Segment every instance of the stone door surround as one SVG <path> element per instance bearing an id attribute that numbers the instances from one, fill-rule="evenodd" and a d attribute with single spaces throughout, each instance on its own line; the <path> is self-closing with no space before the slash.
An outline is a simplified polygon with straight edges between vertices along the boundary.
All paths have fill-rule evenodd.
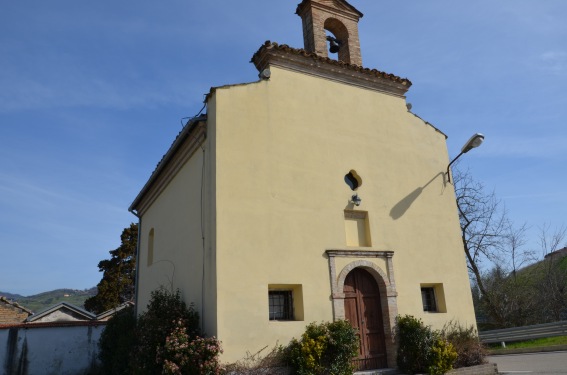
<path id="1" fill-rule="evenodd" d="M 369 272 L 375 279 L 379 287 L 382 307 L 382 312 L 386 345 L 387 358 L 389 366 L 395 366 L 396 362 L 396 349 L 395 336 L 396 318 L 398 314 L 397 301 L 397 294 L 394 274 L 393 261 L 394 251 L 362 250 L 330 249 L 325 251 L 328 257 L 330 278 L 332 295 L 333 316 L 334 320 L 345 319 L 345 310 L 344 303 L 345 295 L 343 290 L 346 277 L 350 272 L 356 268 L 362 268 Z M 348 263 L 337 275 L 336 263 L 335 261 L 337 257 L 346 258 L 353 258 L 352 262 Z M 385 260 L 387 269 L 383 270 L 375 263 L 371 259 L 381 258 Z"/>

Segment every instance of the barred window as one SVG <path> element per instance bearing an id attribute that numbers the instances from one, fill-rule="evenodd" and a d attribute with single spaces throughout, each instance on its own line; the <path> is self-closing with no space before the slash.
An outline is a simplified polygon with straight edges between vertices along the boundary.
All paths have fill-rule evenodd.
<path id="1" fill-rule="evenodd" d="M 437 312 L 438 310 L 436 300 L 435 292 L 435 288 L 431 287 L 423 287 L 421 288 L 421 292 L 423 307 L 423 311 L 428 312 Z"/>
<path id="2" fill-rule="evenodd" d="M 293 302 L 292 291 L 277 291 L 269 290 L 269 320 L 294 320 L 293 311 Z"/>

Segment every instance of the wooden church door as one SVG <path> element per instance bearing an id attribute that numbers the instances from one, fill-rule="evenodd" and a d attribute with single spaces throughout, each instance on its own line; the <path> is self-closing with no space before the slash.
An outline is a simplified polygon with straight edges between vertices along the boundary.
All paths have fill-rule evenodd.
<path id="1" fill-rule="evenodd" d="M 385 338 L 379 287 L 376 281 L 370 273 L 360 268 L 356 268 L 347 275 L 344 286 L 345 300 L 345 318 L 350 321 L 351 325 L 359 331 L 360 345 L 359 357 L 355 361 L 356 370 L 366 370 L 383 368 L 387 368 Z"/>

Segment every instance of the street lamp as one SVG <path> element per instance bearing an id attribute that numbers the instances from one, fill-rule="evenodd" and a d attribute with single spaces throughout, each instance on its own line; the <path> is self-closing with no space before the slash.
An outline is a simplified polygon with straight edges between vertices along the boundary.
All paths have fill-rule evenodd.
<path id="1" fill-rule="evenodd" d="M 462 148 L 460 153 L 448 164 L 446 175 L 447 173 L 447 179 L 449 183 L 451 182 L 450 177 L 450 166 L 462 155 L 468 152 L 474 148 L 478 147 L 483 143 L 484 139 L 484 135 L 480 133 L 476 133 L 468 140 Z"/>

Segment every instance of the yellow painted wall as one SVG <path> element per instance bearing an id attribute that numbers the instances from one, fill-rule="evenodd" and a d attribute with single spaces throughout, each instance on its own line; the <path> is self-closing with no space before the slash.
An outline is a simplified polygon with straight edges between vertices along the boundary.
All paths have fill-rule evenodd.
<path id="1" fill-rule="evenodd" d="M 203 262 L 203 248 L 201 230 L 201 181 L 204 152 L 199 148 L 191 158 L 142 217 L 139 265 L 138 300 L 137 310 L 138 314 L 145 310 L 150 299 L 150 292 L 163 287 L 173 291 L 180 290 L 184 301 L 195 304 L 195 308 L 203 317 L 216 316 L 215 261 L 210 241 L 205 243 L 205 299 L 202 298 Z M 209 332 L 216 332 L 216 318 L 204 319 L 204 331 Z M 153 262 L 150 266 L 147 261 L 150 233 L 153 228 Z M 207 225 L 208 212 L 203 223 L 207 238 L 215 238 L 210 234 L 211 226 Z M 205 186 L 209 185 L 210 170 L 206 165 Z M 204 194 L 204 207 L 209 207 L 209 194 Z M 208 144 L 204 144 L 205 148 L 208 160 Z"/>
<path id="2" fill-rule="evenodd" d="M 393 250 L 399 313 L 412 314 L 437 327 L 454 318 L 469 325 L 475 322 L 459 230 L 453 187 L 445 184 L 443 176 L 448 160 L 444 136 L 407 111 L 405 99 L 271 67 L 272 79 L 253 84 L 216 89 L 213 99 L 216 105 L 216 138 L 217 156 L 216 171 L 218 299 L 218 335 L 225 347 L 225 360 L 238 360 L 248 351 L 253 352 L 277 342 L 287 343 L 292 336 L 300 336 L 305 324 L 314 321 L 333 320 L 328 262 L 325 256 L 325 249 L 346 249 L 344 210 L 354 208 L 348 202 L 352 194 L 343 177 L 353 168 L 364 181 L 358 191 L 363 203 L 357 209 L 367 211 L 373 250 Z M 301 284 L 303 288 L 304 322 L 268 322 L 268 284 Z M 443 283 L 448 313 L 423 313 L 420 288 L 420 283 Z M 337 275 L 345 264 L 357 259 L 339 259 L 337 263 Z"/>
<path id="3" fill-rule="evenodd" d="M 411 314 L 438 328 L 451 318 L 468 325 L 475 322 L 452 185 L 446 185 L 443 177 L 448 161 L 444 135 L 407 111 L 405 99 L 271 66 L 271 80 L 215 89 L 208 100 L 208 124 L 206 148 L 205 230 L 206 236 L 205 329 L 208 334 L 218 336 L 224 347 L 223 361 L 236 361 L 267 346 L 287 344 L 292 337 L 299 337 L 309 322 L 333 320 L 327 249 L 348 249 L 345 221 L 345 209 L 367 211 L 372 250 L 387 250 L 396 252 L 393 258 L 399 314 Z M 200 192 L 202 153 L 198 151 L 143 217 L 140 268 L 139 312 L 145 307 L 151 290 L 171 279 L 171 265 L 165 261 L 144 269 L 149 229 L 155 228 L 154 260 L 169 259 L 175 264 L 174 286 L 182 289 L 185 300 L 201 306 L 201 271 Z M 268 320 L 268 285 L 301 287 L 303 321 L 281 322 Z M 447 313 L 423 313 L 420 284 L 443 284 Z M 362 184 L 357 191 L 363 200 L 359 208 L 348 202 L 353 193 L 344 181 L 344 176 L 353 169 L 361 176 Z M 336 258 L 337 276 L 348 263 L 358 260 L 353 258 Z M 382 259 L 370 259 L 386 273 L 386 265 Z"/>

